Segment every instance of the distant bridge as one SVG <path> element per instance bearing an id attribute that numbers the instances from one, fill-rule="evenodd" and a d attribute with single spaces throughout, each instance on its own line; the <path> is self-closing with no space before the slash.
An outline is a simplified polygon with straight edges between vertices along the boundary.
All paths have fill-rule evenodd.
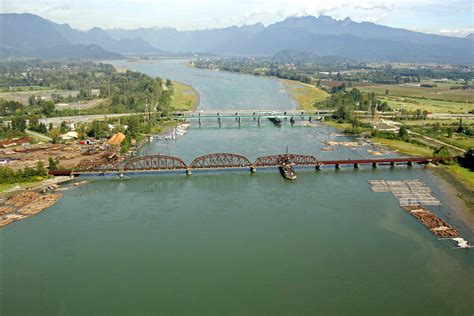
<path id="1" fill-rule="evenodd" d="M 284 154 L 264 156 L 258 158 L 253 162 L 244 156 L 238 154 L 228 153 L 214 153 L 195 158 L 189 166 L 180 158 L 162 154 L 138 157 L 122 161 L 118 160 L 114 161 L 98 160 L 100 161 L 83 161 L 77 167 L 70 171 L 70 174 L 76 175 L 95 174 L 99 175 L 109 173 L 121 174 L 147 172 L 173 171 L 178 172 L 185 172 L 189 175 L 195 170 L 213 169 L 217 170 L 232 169 L 249 170 L 256 173 L 257 168 L 277 167 L 288 161 L 297 166 L 312 166 L 316 169 L 320 169 L 325 166 L 331 166 L 337 169 L 344 165 L 352 165 L 355 169 L 362 165 L 371 165 L 376 168 L 379 165 L 386 165 L 395 166 L 399 164 L 407 165 L 422 164 L 453 158 L 423 157 L 372 158 L 362 159 L 332 160 L 319 160 L 315 157 L 311 155 L 293 154 Z"/>
<path id="2" fill-rule="evenodd" d="M 217 110 L 195 111 L 178 111 L 172 113 L 172 118 L 179 120 L 198 120 L 199 122 L 202 120 L 216 119 L 219 121 L 226 119 L 234 119 L 239 122 L 244 119 L 250 119 L 258 121 L 261 119 L 276 117 L 286 119 L 295 118 L 293 119 L 312 120 L 312 119 L 317 120 L 332 116 L 335 110 L 333 109 L 294 110 L 271 110 L 252 109 L 248 110 Z M 398 116 L 400 112 L 377 112 L 378 116 L 386 118 L 392 118 Z M 368 111 L 354 111 L 358 117 L 373 117 L 372 113 Z"/>

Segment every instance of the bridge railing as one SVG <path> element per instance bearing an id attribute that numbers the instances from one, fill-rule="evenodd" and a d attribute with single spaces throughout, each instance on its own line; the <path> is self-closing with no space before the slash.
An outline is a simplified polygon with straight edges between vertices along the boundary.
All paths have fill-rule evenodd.
<path id="1" fill-rule="evenodd" d="M 177 157 L 160 154 L 133 158 L 126 161 L 118 161 L 120 160 L 108 161 L 103 159 L 96 161 L 82 161 L 77 167 L 73 169 L 73 173 L 77 174 L 84 173 L 98 173 L 128 171 L 165 170 L 184 170 L 214 168 L 243 168 L 247 167 L 254 171 L 256 167 L 270 167 L 279 166 L 284 163 L 291 163 L 296 166 L 312 166 L 319 167 L 325 165 L 345 165 L 352 164 L 356 165 L 363 164 L 381 164 L 388 163 L 392 164 L 401 163 L 425 163 L 453 159 L 453 157 L 407 157 L 354 159 L 340 160 L 325 160 L 321 161 L 312 155 L 296 154 L 281 154 L 265 156 L 257 158 L 253 163 L 246 157 L 242 155 L 230 153 L 215 153 L 195 158 L 189 166 L 181 159 Z"/>

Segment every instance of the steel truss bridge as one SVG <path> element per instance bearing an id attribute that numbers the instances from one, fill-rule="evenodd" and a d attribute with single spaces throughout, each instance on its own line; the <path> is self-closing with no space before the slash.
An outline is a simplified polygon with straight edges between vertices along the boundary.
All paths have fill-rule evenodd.
<path id="1" fill-rule="evenodd" d="M 282 154 L 259 157 L 253 162 L 244 156 L 238 154 L 228 153 L 214 153 L 195 158 L 188 166 L 181 158 L 161 154 L 137 157 L 126 160 L 122 160 L 108 161 L 104 160 L 92 161 L 83 161 L 75 168 L 70 173 L 74 175 L 99 174 L 113 173 L 123 175 L 128 173 L 151 172 L 169 171 L 184 172 L 189 175 L 195 170 L 213 170 L 232 169 L 249 170 L 255 173 L 257 168 L 279 167 L 284 163 L 290 162 L 295 166 L 311 166 L 316 169 L 320 169 L 324 166 L 331 166 L 337 169 L 344 165 L 352 165 L 355 169 L 362 165 L 371 165 L 376 168 L 379 165 L 387 165 L 394 166 L 398 164 L 408 165 L 419 164 L 425 164 L 441 160 L 451 159 L 453 158 L 425 157 L 376 158 L 360 159 L 334 160 L 319 160 L 315 157 L 311 155 L 295 154 Z"/>

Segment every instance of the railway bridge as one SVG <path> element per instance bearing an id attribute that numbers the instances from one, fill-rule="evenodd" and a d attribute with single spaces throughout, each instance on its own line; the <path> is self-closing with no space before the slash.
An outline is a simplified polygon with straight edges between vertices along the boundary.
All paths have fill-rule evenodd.
<path id="1" fill-rule="evenodd" d="M 338 169 L 342 166 L 347 165 L 357 168 L 362 165 L 369 165 L 375 168 L 380 165 L 385 165 L 393 167 L 397 165 L 403 165 L 424 164 L 453 158 L 425 157 L 407 157 L 385 158 L 352 159 L 342 160 L 319 160 L 315 157 L 311 155 L 297 154 L 281 154 L 259 157 L 253 163 L 246 157 L 238 154 L 228 153 L 213 153 L 195 158 L 188 166 L 181 158 L 161 154 L 137 157 L 126 160 L 119 160 L 107 161 L 109 160 L 85 161 L 81 162 L 77 167 L 70 171 L 70 174 L 78 176 L 81 175 L 94 174 L 98 175 L 105 174 L 117 174 L 122 175 L 135 173 L 172 171 L 178 173 L 182 172 L 191 175 L 194 170 L 247 170 L 253 173 L 259 168 L 272 168 L 281 166 L 284 163 L 290 163 L 294 166 L 309 166 L 319 170 L 327 166 Z"/>

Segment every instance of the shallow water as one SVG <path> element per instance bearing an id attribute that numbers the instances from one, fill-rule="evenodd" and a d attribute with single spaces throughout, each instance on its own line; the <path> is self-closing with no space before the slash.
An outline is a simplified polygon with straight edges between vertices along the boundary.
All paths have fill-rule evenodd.
<path id="1" fill-rule="evenodd" d="M 372 193 L 367 181 L 371 179 L 404 180 L 420 178 L 430 186 L 444 205 L 429 208 L 444 218 L 453 212 L 432 173 L 421 167 L 371 168 L 363 167 L 358 170 L 345 168 L 338 171 L 327 169 L 317 172 L 312 169 L 298 170 L 298 179 L 293 182 L 285 181 L 276 170 L 257 170 L 256 174 L 241 172 L 133 177 L 121 181 L 114 178 L 99 179 L 85 186 L 71 188 L 57 204 L 40 214 L 0 229 L 0 315 L 68 315 L 111 314 L 220 315 L 227 314 L 250 315 L 379 314 L 470 315 L 474 312 L 474 255 L 472 251 L 453 250 L 435 237 L 416 220 L 401 210 L 392 193 Z M 267 122 L 244 121 L 240 126 L 232 119 L 223 122 L 222 129 L 212 120 L 192 125 L 188 133 L 175 141 L 150 143 L 143 150 L 143 154 L 164 153 L 181 157 L 188 163 L 198 156 L 214 152 L 231 152 L 246 155 L 251 161 L 259 156 L 284 152 L 287 145 L 290 152 L 316 155 L 320 159 L 368 157 L 368 147 L 352 148 L 336 147 L 334 152 L 320 152 L 326 140 L 353 140 L 335 135 L 333 129 L 316 124 L 312 127 L 283 125 L 280 129 Z M 459 227 L 463 235 L 472 241 L 474 234 L 453 217 L 449 223 Z"/>
<path id="2" fill-rule="evenodd" d="M 212 71 L 184 66 L 189 61 L 178 59 L 165 59 L 160 61 L 150 62 L 139 62 L 117 61 L 111 63 L 115 65 L 120 65 L 150 75 L 182 82 L 190 85 L 199 93 L 200 99 L 199 110 L 230 109 L 266 109 L 270 110 L 283 109 L 293 109 L 297 107 L 291 98 L 286 92 L 285 87 L 282 83 L 276 80 L 248 75 L 231 73 L 220 71 Z"/>

